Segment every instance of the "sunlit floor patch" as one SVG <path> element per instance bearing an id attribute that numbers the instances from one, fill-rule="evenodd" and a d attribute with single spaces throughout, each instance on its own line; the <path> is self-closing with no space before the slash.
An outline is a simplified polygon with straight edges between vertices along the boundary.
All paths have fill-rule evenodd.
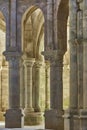
<path id="1" fill-rule="evenodd" d="M 40 124 L 42 125 L 32 126 L 23 126 L 25 127 L 21 129 L 25 130 L 28 129 L 29 130 L 42 129 L 44 129 L 44 124 Z M 0 130 L 4 130 L 5 128 L 5 122 L 0 122 Z M 12 130 L 10 128 L 6 130 Z M 20 128 L 17 128 L 17 130 L 20 130 Z M 15 127 L 15 129 L 16 129 L 16 128 Z"/>

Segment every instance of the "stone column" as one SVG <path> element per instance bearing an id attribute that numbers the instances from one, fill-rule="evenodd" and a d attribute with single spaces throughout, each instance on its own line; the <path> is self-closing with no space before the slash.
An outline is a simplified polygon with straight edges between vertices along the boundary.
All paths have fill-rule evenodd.
<path id="1" fill-rule="evenodd" d="M 87 1 L 85 0 L 83 2 L 83 107 L 81 111 L 80 109 L 80 130 L 86 130 L 87 128 L 87 34 L 86 36 L 87 32 Z"/>
<path id="2" fill-rule="evenodd" d="M 75 42 L 71 41 L 70 46 L 70 109 L 75 110 L 79 109 L 78 108 L 78 71 L 77 68 L 78 70 L 77 65 L 77 47 Z"/>
<path id="3" fill-rule="evenodd" d="M 2 90 L 1 81 L 2 83 L 1 78 L 1 66 L 0 69 L 0 113 L 2 109 L 2 91 L 1 88 Z"/>
<path id="4" fill-rule="evenodd" d="M 33 111 L 34 111 L 32 104 L 32 68 L 34 64 L 35 60 L 33 59 L 27 59 L 29 58 L 25 59 L 24 60 L 25 74 L 25 114 L 27 114 Z"/>
<path id="5" fill-rule="evenodd" d="M 82 43 L 83 35 L 83 9 L 81 8 L 83 8 L 82 4 L 83 6 L 83 1 L 77 0 L 79 1 L 75 0 L 74 1 L 70 0 L 70 58 L 71 56 L 70 65 L 70 107 L 67 113 L 67 110 L 65 114 L 66 115 L 65 118 L 65 130 L 79 130 L 80 128 L 79 111 L 83 106 L 83 41 Z"/>
<path id="6" fill-rule="evenodd" d="M 50 108 L 50 63 L 46 61 L 45 64 L 45 95 L 46 93 L 45 98 L 45 110 L 51 109 Z"/>
<path id="7" fill-rule="evenodd" d="M 0 120 L 3 120 L 3 116 L 2 107 L 2 65 L 0 68 Z"/>
<path id="8" fill-rule="evenodd" d="M 20 76 L 20 104 L 21 108 L 25 108 L 25 92 L 24 79 L 24 74 L 25 76 L 24 71 L 24 67 L 23 63 L 21 63 Z"/>
<path id="9" fill-rule="evenodd" d="M 64 53 L 60 50 L 49 50 L 51 51 L 44 52 L 45 58 L 49 60 L 47 61 L 50 61 L 50 105 L 51 109 L 45 112 L 45 125 L 46 129 L 59 129 L 63 130 L 64 128 L 64 124 L 62 116 L 63 114 L 63 83 L 62 79 L 63 65 L 63 55 Z"/>
<path id="10" fill-rule="evenodd" d="M 77 4 L 77 0 L 70 0 L 69 2 L 70 18 L 69 16 L 70 21 L 69 19 L 70 25 L 69 31 L 70 33 L 69 37 L 70 43 L 70 100 L 69 109 L 65 111 L 64 120 L 64 129 L 67 130 L 75 130 L 75 126 L 77 130 L 78 130 L 77 127 L 78 126 L 79 126 L 77 122 L 78 110 L 78 71 L 77 56 L 77 45 L 75 41 L 75 40 L 77 37 L 77 11 L 79 6 Z M 74 118 L 75 117 L 77 118 Z"/>
<path id="11" fill-rule="evenodd" d="M 24 65 L 25 69 L 24 67 L 25 73 L 25 107 L 24 111 L 25 115 L 25 125 L 32 125 L 32 115 L 34 112 L 33 103 L 32 99 L 33 101 L 32 97 L 33 99 L 32 94 L 32 68 L 34 64 L 35 61 L 34 58 L 27 58 L 25 59 L 24 60 Z"/>
<path id="12" fill-rule="evenodd" d="M 40 104 L 40 71 L 42 64 L 40 61 L 36 61 L 35 64 L 35 109 L 34 107 L 35 111 L 36 112 L 40 112 L 41 111 Z"/>
<path id="13" fill-rule="evenodd" d="M 70 96 L 69 105 L 69 109 L 65 110 L 65 116 L 64 114 L 65 121 L 64 126 L 65 130 L 75 130 L 74 126 L 75 127 L 77 128 L 76 124 L 73 123 L 75 123 L 75 119 L 78 120 L 75 118 L 74 117 L 78 116 L 78 68 L 77 64 L 78 66 L 77 59 L 77 46 L 75 42 L 76 41 L 70 41 Z"/>
<path id="14" fill-rule="evenodd" d="M 4 52 L 4 56 L 5 55 L 7 60 L 9 63 L 9 108 L 6 112 L 5 117 L 5 127 L 8 128 L 19 128 L 23 127 L 23 113 L 21 109 L 20 108 L 20 62 L 21 54 L 18 52 Z"/>

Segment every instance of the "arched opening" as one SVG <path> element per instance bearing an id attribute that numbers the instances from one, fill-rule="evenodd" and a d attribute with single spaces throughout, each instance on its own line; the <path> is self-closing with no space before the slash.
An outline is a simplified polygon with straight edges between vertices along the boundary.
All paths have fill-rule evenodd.
<path id="1" fill-rule="evenodd" d="M 63 79 L 63 88 L 60 89 L 64 90 L 61 92 L 63 93 L 62 96 L 64 97 L 61 97 L 63 102 L 63 109 L 64 109 L 68 108 L 69 104 L 69 84 L 70 72 L 70 68 L 69 66 L 70 62 L 69 55 L 70 57 L 69 51 L 70 53 L 69 44 L 69 19 L 68 21 L 69 9 L 68 2 L 69 2 L 68 0 L 66 1 L 61 0 L 58 10 L 57 19 L 58 17 L 58 50 L 59 48 L 62 52 L 63 51 L 64 54 L 63 59 L 63 75 L 61 75 Z"/>
<path id="2" fill-rule="evenodd" d="M 8 94 L 9 96 L 8 89 L 8 63 L 5 58 L 3 54 L 3 53 L 6 49 L 6 24 L 5 19 L 1 11 L 0 13 L 0 121 L 4 121 L 4 119 L 3 115 L 8 107 L 9 103 L 8 105 Z"/>
<path id="3" fill-rule="evenodd" d="M 44 25 L 45 21 L 43 13 L 40 8 L 36 7 L 37 6 L 33 6 L 27 10 L 23 16 L 22 23 L 22 47 L 23 55 L 22 59 L 21 80 L 21 95 L 20 93 L 21 99 L 21 107 L 24 108 L 25 116 L 25 125 L 34 125 L 43 124 L 44 118 L 44 112 L 47 108 L 48 110 L 50 105 L 49 99 L 50 101 L 49 90 L 49 63 L 45 62 L 44 58 L 41 54 L 42 51 L 44 51 Z"/>

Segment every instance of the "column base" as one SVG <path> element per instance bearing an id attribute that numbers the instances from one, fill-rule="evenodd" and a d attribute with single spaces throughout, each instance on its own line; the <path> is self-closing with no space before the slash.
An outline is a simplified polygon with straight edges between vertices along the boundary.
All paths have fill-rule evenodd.
<path id="1" fill-rule="evenodd" d="M 80 120 L 80 130 L 87 130 L 87 109 L 81 109 L 80 112 L 80 118 L 79 116 Z"/>
<path id="2" fill-rule="evenodd" d="M 4 112 L 0 111 L 0 121 L 5 121 L 4 114 Z"/>
<path id="3" fill-rule="evenodd" d="M 24 125 L 24 119 L 23 115 L 24 117 L 23 110 L 21 109 L 9 109 L 6 111 L 5 118 L 5 128 L 22 128 Z"/>
<path id="4" fill-rule="evenodd" d="M 32 108 L 24 108 L 24 112 L 26 116 L 29 112 L 30 113 L 34 112 L 34 109 Z"/>
<path id="5" fill-rule="evenodd" d="M 41 112 L 41 111 L 40 107 L 36 107 L 35 109 L 34 107 L 34 111 L 37 112 Z"/>
<path id="6" fill-rule="evenodd" d="M 67 109 L 69 110 L 65 110 L 64 117 L 64 130 L 80 130 L 79 127 L 80 125 L 79 114 L 77 109 L 71 109 L 73 110 Z"/>
<path id="7" fill-rule="evenodd" d="M 43 120 L 43 116 L 41 112 L 33 112 L 31 113 L 27 113 L 24 118 L 24 123 L 26 126 L 31 125 L 40 125 L 41 124 Z"/>
<path id="8" fill-rule="evenodd" d="M 64 120 L 62 116 L 63 115 L 63 111 L 51 110 L 47 110 L 49 111 L 45 111 L 45 128 L 48 129 L 60 130 L 64 130 Z"/>

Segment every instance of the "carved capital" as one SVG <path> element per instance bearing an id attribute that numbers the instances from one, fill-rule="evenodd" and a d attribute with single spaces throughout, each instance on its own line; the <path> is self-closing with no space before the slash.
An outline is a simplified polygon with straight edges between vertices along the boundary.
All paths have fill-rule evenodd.
<path id="1" fill-rule="evenodd" d="M 40 61 L 35 61 L 34 66 L 35 68 L 39 68 L 44 64 Z"/>
<path id="2" fill-rule="evenodd" d="M 35 59 L 33 58 L 28 58 L 24 59 L 24 66 L 27 67 L 32 67 L 34 65 Z"/>
<path id="3" fill-rule="evenodd" d="M 6 58 L 6 59 L 9 63 L 9 68 L 16 68 L 16 69 L 20 67 L 21 63 L 21 56 L 22 54 L 18 52 L 5 52 L 3 53 Z"/>
<path id="4" fill-rule="evenodd" d="M 50 62 L 50 66 L 56 66 L 54 67 L 61 66 L 63 63 L 63 58 L 64 52 L 60 50 L 49 50 L 51 51 L 47 51 L 43 52 L 43 55 L 46 57 L 44 58 Z"/>
<path id="5" fill-rule="evenodd" d="M 50 65 L 49 61 L 45 61 L 45 68 L 47 71 L 50 67 Z"/>

